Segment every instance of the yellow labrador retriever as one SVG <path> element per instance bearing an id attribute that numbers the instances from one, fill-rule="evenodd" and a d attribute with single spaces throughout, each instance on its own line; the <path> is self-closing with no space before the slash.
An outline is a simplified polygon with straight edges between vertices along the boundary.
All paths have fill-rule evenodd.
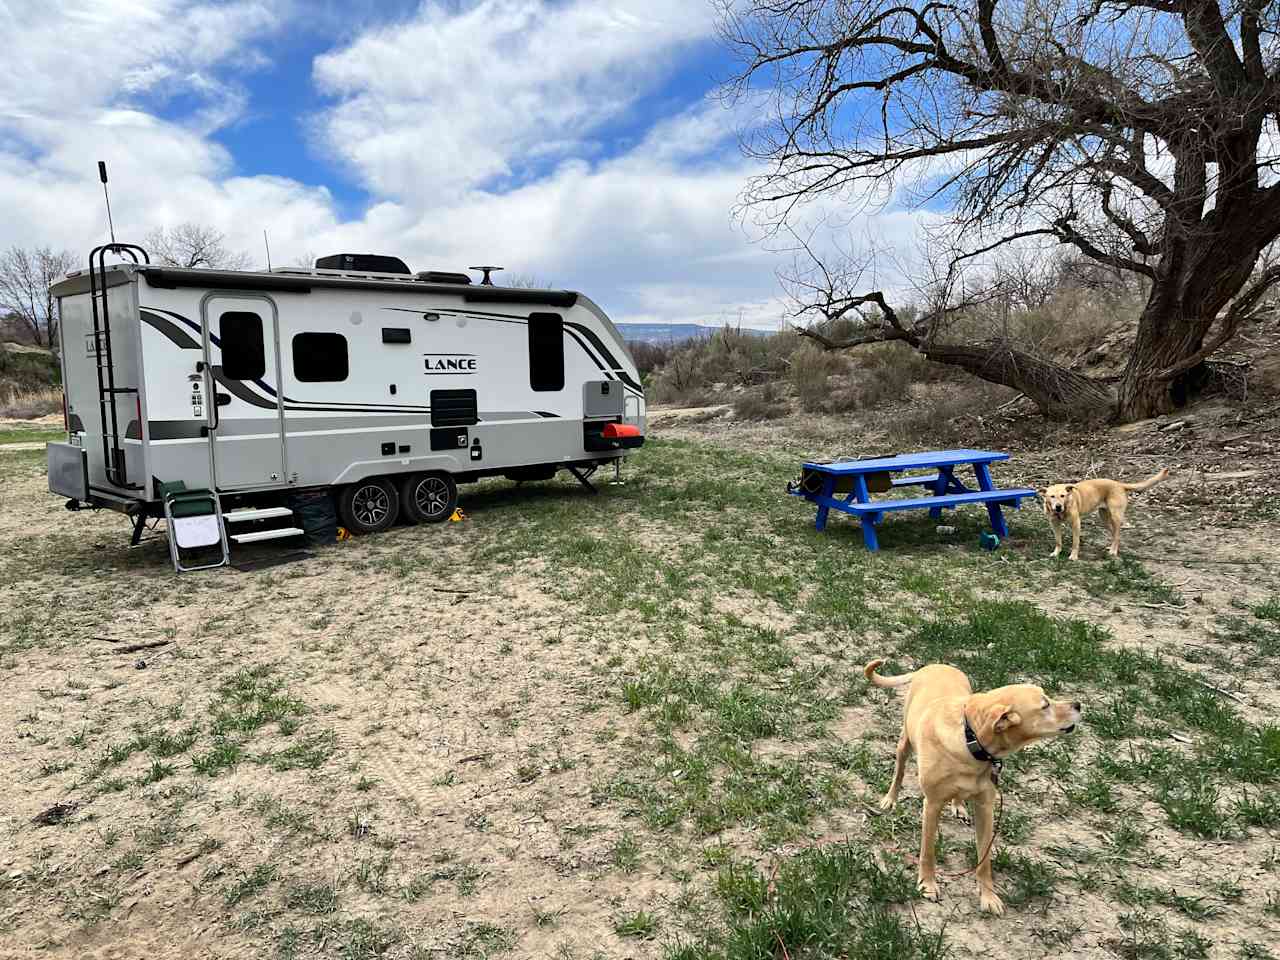
<path id="1" fill-rule="evenodd" d="M 1087 480 L 1072 484 L 1054 484 L 1044 491 L 1044 507 L 1055 533 L 1056 547 L 1051 556 L 1059 557 L 1062 547 L 1064 522 L 1071 522 L 1073 536 L 1072 547 L 1069 560 L 1079 560 L 1081 518 L 1096 509 L 1102 514 L 1111 534 L 1110 556 L 1118 557 L 1121 531 L 1128 503 L 1127 491 L 1144 491 L 1167 479 L 1170 471 L 1167 468 L 1139 483 L 1128 483 L 1100 478 Z"/>
<path id="2" fill-rule="evenodd" d="M 1005 909 L 993 886 L 991 864 L 994 801 L 1000 766 L 1004 758 L 1032 743 L 1073 730 L 1081 718 L 1081 703 L 1052 701 L 1039 686 L 1016 684 L 974 694 L 967 676 L 955 667 L 935 663 L 901 676 L 881 676 L 874 671 L 884 662 L 878 658 L 865 666 L 864 675 L 878 687 L 897 687 L 909 684 L 904 711 L 904 725 L 897 747 L 894 779 L 879 807 L 886 812 L 895 806 L 910 752 L 915 751 L 920 784 L 924 795 L 923 824 L 918 873 L 918 885 L 925 898 L 939 900 L 934 847 L 943 806 L 973 800 L 977 851 L 981 858 L 976 869 L 981 910 L 1000 916 Z"/>

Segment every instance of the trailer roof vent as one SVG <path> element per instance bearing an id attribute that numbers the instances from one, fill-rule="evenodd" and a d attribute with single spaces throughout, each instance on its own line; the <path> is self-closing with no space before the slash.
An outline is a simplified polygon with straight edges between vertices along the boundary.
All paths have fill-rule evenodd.
<path id="1" fill-rule="evenodd" d="M 453 284 L 471 284 L 472 280 L 467 274 L 443 271 L 423 271 L 416 274 L 418 280 L 432 283 Z"/>
<path id="2" fill-rule="evenodd" d="M 411 271 L 403 261 L 395 257 L 367 254 L 337 254 L 318 258 L 315 262 L 316 269 L 323 269 L 362 273 L 381 273 L 410 275 Z"/>

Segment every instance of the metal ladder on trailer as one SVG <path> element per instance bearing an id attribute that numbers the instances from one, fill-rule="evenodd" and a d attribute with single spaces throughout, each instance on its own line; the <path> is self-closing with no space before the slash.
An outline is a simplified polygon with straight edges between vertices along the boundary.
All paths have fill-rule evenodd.
<path id="1" fill-rule="evenodd" d="M 125 454 L 121 440 L 116 400 L 118 396 L 132 394 L 140 399 L 139 387 L 121 387 L 116 384 L 105 268 L 106 254 L 126 255 L 137 265 L 139 252 L 144 262 L 149 263 L 149 256 L 141 246 L 115 242 L 94 248 L 89 257 L 89 271 L 95 354 L 105 475 L 109 484 L 121 489 L 142 490 L 144 486 L 129 481 Z"/>

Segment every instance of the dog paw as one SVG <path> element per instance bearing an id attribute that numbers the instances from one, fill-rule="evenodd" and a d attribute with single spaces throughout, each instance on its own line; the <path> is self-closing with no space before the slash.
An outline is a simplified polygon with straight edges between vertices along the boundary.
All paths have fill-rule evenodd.
<path id="1" fill-rule="evenodd" d="M 918 884 L 919 891 L 924 899 L 935 902 L 941 901 L 940 892 L 937 882 L 932 880 L 928 881 L 921 880 Z"/>
<path id="2" fill-rule="evenodd" d="M 1080 556 L 1076 553 L 1069 554 L 1069 561 L 1078 561 Z"/>
<path id="3" fill-rule="evenodd" d="M 980 895 L 980 907 L 982 912 L 998 916 L 1002 916 L 1005 911 L 1004 904 L 1000 897 L 993 892 L 982 892 Z"/>
<path id="4" fill-rule="evenodd" d="M 1061 549 L 1055 549 L 1050 555 L 1051 558 L 1058 558 L 1061 553 Z"/>
<path id="5" fill-rule="evenodd" d="M 890 812 L 894 807 L 897 799 L 890 795 L 886 795 L 878 804 L 880 810 L 886 813 Z"/>
<path id="6" fill-rule="evenodd" d="M 970 816 L 968 810 L 962 803 L 956 801 L 951 804 L 951 813 L 957 819 L 966 824 L 970 822 Z"/>

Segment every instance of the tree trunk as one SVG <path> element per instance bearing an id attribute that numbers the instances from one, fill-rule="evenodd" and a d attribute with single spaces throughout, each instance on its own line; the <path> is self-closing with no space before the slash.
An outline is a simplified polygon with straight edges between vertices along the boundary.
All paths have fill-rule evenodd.
<path id="1" fill-rule="evenodd" d="M 1130 358 L 1120 381 L 1116 413 L 1121 422 L 1130 422 L 1170 413 L 1186 404 L 1192 393 L 1205 382 L 1206 370 L 1203 361 L 1184 372 L 1171 377 L 1162 376 L 1163 372 L 1184 362 L 1201 349 L 1207 326 L 1179 317 L 1151 319 L 1144 312 Z"/>
<path id="2" fill-rule="evenodd" d="M 1116 413 L 1118 421 L 1130 422 L 1170 413 L 1186 404 L 1208 378 L 1204 360 L 1188 365 L 1202 349 L 1215 321 L 1248 282 L 1269 234 L 1261 237 L 1252 231 L 1209 229 L 1193 237 L 1174 237 L 1166 244 L 1147 303 L 1140 318 L 1137 335 L 1119 386 Z M 1244 209 L 1214 211 L 1214 223 L 1248 218 Z"/>
<path id="3" fill-rule="evenodd" d="M 1046 413 L 1066 414 L 1085 418 L 1109 415 L 1115 407 L 1115 396 L 1109 385 L 1052 362 L 1014 348 L 1006 341 L 997 339 L 971 344 L 951 344 L 921 343 L 918 349 L 931 361 L 960 367 L 980 379 L 1017 389 L 1035 402 Z"/>

